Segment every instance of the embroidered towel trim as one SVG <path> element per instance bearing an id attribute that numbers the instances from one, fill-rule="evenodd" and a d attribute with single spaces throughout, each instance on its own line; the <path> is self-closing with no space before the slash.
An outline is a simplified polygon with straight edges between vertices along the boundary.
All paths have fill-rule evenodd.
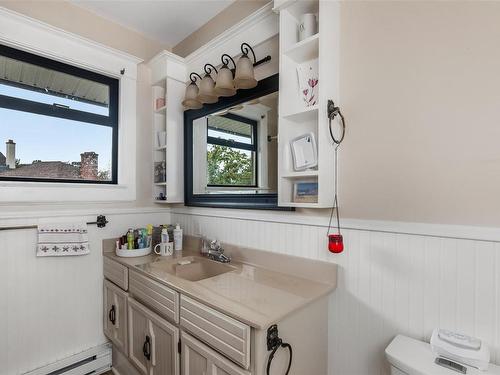
<path id="1" fill-rule="evenodd" d="M 90 252 L 88 240 L 88 233 L 86 223 L 82 223 L 38 224 L 38 233 L 37 256 L 67 256 L 84 255 Z"/>

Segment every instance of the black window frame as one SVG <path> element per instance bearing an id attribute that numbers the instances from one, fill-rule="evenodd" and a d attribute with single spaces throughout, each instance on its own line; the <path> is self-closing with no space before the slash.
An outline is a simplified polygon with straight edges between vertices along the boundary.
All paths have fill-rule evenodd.
<path id="1" fill-rule="evenodd" d="M 111 77 L 64 63 L 24 51 L 0 44 L 0 55 L 34 65 L 64 73 L 109 86 L 109 112 L 108 116 L 101 115 L 73 109 L 62 106 L 47 104 L 0 94 L 0 108 L 8 109 L 93 124 L 112 128 L 112 145 L 111 180 L 107 181 L 97 180 L 64 179 L 50 178 L 18 177 L 0 176 L 0 181 L 23 182 L 64 183 L 118 185 L 118 139 L 119 97 L 119 79 Z M 5 80 L 0 77 L 0 83 L 25 88 L 26 86 Z"/>
<path id="2" fill-rule="evenodd" d="M 227 113 L 223 115 L 218 115 L 219 117 L 223 117 L 250 125 L 252 129 L 252 144 L 247 144 L 240 142 L 226 140 L 208 136 L 208 131 L 209 129 L 207 116 L 207 145 L 210 144 L 228 147 L 243 150 L 254 152 L 254 184 L 239 185 L 209 184 L 207 182 L 207 187 L 236 188 L 255 188 L 259 186 L 259 179 L 258 172 L 259 174 L 258 155 L 258 121 L 234 114 L 230 113 Z"/>

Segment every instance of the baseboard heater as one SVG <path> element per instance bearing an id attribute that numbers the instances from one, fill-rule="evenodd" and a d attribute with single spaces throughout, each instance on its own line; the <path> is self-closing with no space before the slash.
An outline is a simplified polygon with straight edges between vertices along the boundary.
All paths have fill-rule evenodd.
<path id="1" fill-rule="evenodd" d="M 92 348 L 62 360 L 26 373 L 23 375 L 98 375 L 110 370 L 112 363 L 112 348 L 110 344 L 105 344 Z"/>

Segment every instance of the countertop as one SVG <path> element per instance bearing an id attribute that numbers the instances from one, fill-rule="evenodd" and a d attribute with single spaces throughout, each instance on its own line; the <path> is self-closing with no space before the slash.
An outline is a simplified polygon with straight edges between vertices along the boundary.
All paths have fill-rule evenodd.
<path id="1" fill-rule="evenodd" d="M 203 303 L 257 329 L 264 329 L 304 306 L 332 292 L 336 288 L 337 264 L 330 263 L 252 249 L 246 249 L 225 245 L 226 250 L 232 257 L 231 266 L 236 268 L 232 271 L 198 281 L 190 281 L 175 276 L 151 264 L 170 258 L 174 259 L 187 256 L 199 256 L 199 252 L 192 249 L 199 248 L 196 238 L 185 240 L 188 250 L 174 251 L 174 256 L 162 257 L 152 254 L 144 257 L 130 258 L 117 257 L 113 249 L 114 240 L 103 240 L 103 255 L 133 270 L 143 274 L 179 292 Z"/>

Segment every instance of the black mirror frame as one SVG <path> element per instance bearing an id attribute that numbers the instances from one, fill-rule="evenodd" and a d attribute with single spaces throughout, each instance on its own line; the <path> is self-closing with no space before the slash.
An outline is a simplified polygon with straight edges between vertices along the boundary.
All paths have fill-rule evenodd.
<path id="1" fill-rule="evenodd" d="M 193 122 L 194 120 L 212 113 L 279 91 L 279 74 L 275 74 L 264 79 L 260 80 L 255 88 L 244 90 L 238 90 L 235 96 L 229 97 L 221 97 L 217 103 L 203 105 L 202 109 L 192 110 L 186 110 L 184 113 L 184 178 L 185 198 L 184 205 L 191 206 L 221 208 L 248 209 L 258 209 L 273 210 L 292 211 L 294 208 L 286 207 L 279 207 L 277 193 L 269 194 L 193 194 Z"/>

